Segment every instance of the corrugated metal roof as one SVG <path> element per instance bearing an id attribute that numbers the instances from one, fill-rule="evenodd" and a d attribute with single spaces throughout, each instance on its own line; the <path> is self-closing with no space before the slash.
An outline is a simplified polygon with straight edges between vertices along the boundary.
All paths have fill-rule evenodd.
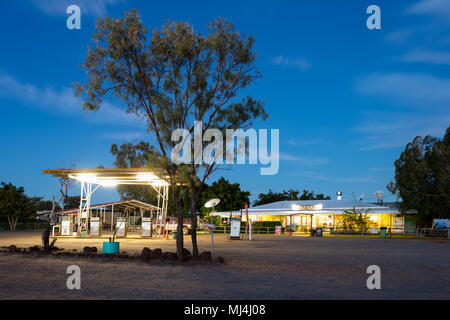
<path id="1" fill-rule="evenodd" d="M 249 215 L 281 215 L 316 214 L 343 214 L 345 210 L 351 210 L 354 208 L 357 210 L 369 210 L 370 213 L 388 213 L 397 214 L 399 213 L 398 209 L 386 207 L 370 203 L 366 203 L 353 200 L 300 200 L 296 201 L 280 201 L 253 207 L 248 209 Z M 230 212 L 217 212 L 212 215 L 223 216 L 229 216 Z M 231 212 L 233 215 L 240 215 L 240 210 Z"/>
<path id="2" fill-rule="evenodd" d="M 114 202 L 104 203 L 100 204 L 90 205 L 90 209 L 97 209 L 107 207 L 114 205 L 116 209 L 117 208 L 122 209 L 128 208 L 135 209 L 142 209 L 146 211 L 156 210 L 160 209 L 158 207 L 141 201 L 132 199 L 133 200 L 126 200 Z M 79 211 L 79 208 L 73 208 L 69 209 L 65 209 L 64 211 L 58 211 L 54 213 L 58 214 L 64 214 L 75 213 Z M 36 214 L 41 215 L 48 215 L 52 211 L 41 211 Z"/>
<path id="3" fill-rule="evenodd" d="M 257 210 L 272 209 L 286 209 L 291 210 L 293 206 L 309 206 L 318 205 L 322 204 L 322 209 L 350 209 L 354 207 L 359 208 L 380 208 L 380 206 L 375 204 L 361 202 L 353 200 L 299 200 L 297 201 L 279 201 L 250 208 Z"/>

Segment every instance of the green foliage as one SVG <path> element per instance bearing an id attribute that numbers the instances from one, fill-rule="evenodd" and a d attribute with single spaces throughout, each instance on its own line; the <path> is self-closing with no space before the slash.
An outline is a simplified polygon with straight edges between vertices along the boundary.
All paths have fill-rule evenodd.
<path id="1" fill-rule="evenodd" d="M 209 23 L 206 35 L 196 31 L 187 23 L 170 22 L 158 30 L 153 30 L 150 37 L 137 10 L 132 10 L 120 19 L 106 18 L 98 20 L 94 37 L 94 46 L 90 48 L 84 64 L 88 77 L 87 84 L 75 84 L 76 94 L 84 97 L 83 109 L 90 111 L 98 111 L 105 97 L 112 95 L 127 107 L 127 112 L 134 113 L 146 121 L 147 129 L 155 142 L 148 157 L 147 167 L 163 169 L 170 178 L 173 200 L 179 219 L 178 231 L 181 231 L 183 212 L 183 196 L 182 185 L 188 185 L 190 192 L 190 212 L 195 213 L 202 188 L 207 178 L 220 166 L 215 162 L 204 164 L 178 164 L 171 161 L 171 151 L 180 141 L 172 141 L 172 133 L 178 129 L 187 129 L 192 135 L 194 128 L 194 121 L 203 122 L 202 133 L 211 128 L 216 128 L 220 130 L 245 128 L 253 124 L 254 119 L 267 117 L 263 103 L 250 97 L 243 98 L 240 93 L 259 78 L 260 74 L 256 67 L 256 54 L 254 50 L 254 39 L 236 31 L 231 23 L 220 18 Z M 177 251 L 180 255 L 183 242 L 182 234 L 178 232 Z M 192 237 L 195 255 L 197 250 L 195 230 Z"/>
<path id="2" fill-rule="evenodd" d="M 52 210 L 53 202 L 49 200 L 45 200 L 44 201 L 42 197 L 32 197 L 28 200 L 30 200 L 31 206 L 31 210 L 32 212 L 43 211 L 48 211 Z M 80 205 L 80 196 L 68 196 L 64 198 L 64 208 L 67 209 L 71 209 L 78 208 Z M 56 203 L 55 210 L 57 211 L 61 210 L 61 206 L 57 204 Z"/>
<path id="3" fill-rule="evenodd" d="M 354 206 L 352 210 L 346 210 L 344 211 L 344 215 L 342 217 L 342 221 L 346 227 L 350 228 L 351 230 L 356 226 L 359 228 L 366 229 L 370 222 L 370 218 L 368 214 L 369 210 L 371 209 L 363 210 L 364 209 L 357 210 Z"/>
<path id="4" fill-rule="evenodd" d="M 279 221 L 254 221 L 256 222 L 252 222 L 252 228 L 265 228 L 267 227 L 274 228 L 278 226 L 281 226 L 281 222 Z"/>
<path id="5" fill-rule="evenodd" d="M 315 194 L 314 191 L 303 190 L 303 192 L 301 196 L 300 196 L 298 200 L 329 200 L 331 199 L 330 196 L 324 196 L 324 194 Z"/>
<path id="6" fill-rule="evenodd" d="M 80 196 L 69 196 L 64 199 L 64 208 L 66 209 L 70 209 L 79 208 L 80 204 Z M 51 208 L 50 209 L 51 211 Z"/>
<path id="7" fill-rule="evenodd" d="M 119 148 L 115 143 L 111 147 L 110 152 L 115 158 L 114 165 L 118 168 L 143 168 L 147 167 L 149 157 L 153 150 L 149 143 L 142 141 L 136 144 L 128 143 L 122 144 Z M 121 199 L 125 200 L 130 199 L 134 199 L 148 203 L 153 204 L 157 203 L 157 192 L 150 186 L 128 185 L 118 185 L 117 190 L 121 196 Z"/>
<path id="8" fill-rule="evenodd" d="M 26 217 L 31 215 L 32 211 L 31 201 L 26 195 L 23 187 L 17 187 L 10 183 L 7 184 L 1 181 L 0 194 L 0 212 L 7 215 L 11 217 Z"/>
<path id="9" fill-rule="evenodd" d="M 143 168 L 147 167 L 154 150 L 149 143 L 142 141 L 136 144 L 126 143 L 121 145 L 120 147 L 115 144 L 112 145 L 110 152 L 115 158 L 114 165 L 119 168 Z M 128 185 L 118 185 L 117 190 L 123 200 L 134 199 L 155 205 L 157 204 L 158 195 L 154 188 L 150 186 Z M 184 185 L 180 190 L 180 195 L 182 199 L 183 216 L 185 217 L 190 215 L 189 208 L 190 199 L 189 188 Z M 169 188 L 168 207 L 168 216 L 176 216 L 176 208 L 173 199 L 172 188 Z"/>
<path id="10" fill-rule="evenodd" d="M 212 208 L 205 208 L 204 204 L 211 199 L 217 198 L 221 200 L 220 203 L 213 209 L 217 212 L 237 210 L 243 208 L 245 203 L 249 204 L 249 200 L 250 192 L 246 191 L 242 191 L 239 183 L 231 183 L 222 176 L 220 179 L 213 183 L 209 186 L 205 187 L 203 191 L 200 196 L 199 202 L 200 210 L 204 216 L 211 214 Z"/>
<path id="11" fill-rule="evenodd" d="M 158 30 L 153 30 L 150 41 L 138 11 L 132 10 L 121 19 L 105 18 L 98 21 L 96 26 L 97 32 L 94 36 L 95 47 L 90 48 L 84 65 L 89 77 L 86 84 L 75 84 L 76 94 L 85 96 L 83 107 L 87 110 L 98 111 L 105 96 L 110 93 L 124 102 L 127 106 L 127 111 L 146 118 L 149 130 L 155 137 L 156 143 L 154 152 L 159 155 L 154 159 L 159 167 L 175 169 L 171 166 L 169 150 L 179 143 L 171 140 L 172 133 L 175 129 L 184 128 L 192 132 L 194 121 L 204 121 L 204 131 L 210 128 L 242 128 L 251 124 L 255 117 L 267 117 L 262 103 L 249 97 L 236 102 L 237 93 L 255 81 L 260 75 L 255 66 L 256 55 L 253 49 L 254 40 L 235 31 L 233 25 L 226 20 L 218 19 L 210 23 L 208 27 L 209 32 L 206 36 L 196 31 L 187 23 L 170 22 Z M 174 167 L 180 170 L 186 169 Z"/>
<path id="12" fill-rule="evenodd" d="M 400 209 L 405 213 L 409 210 L 413 210 L 417 211 L 416 216 L 421 223 L 428 222 L 435 218 L 450 218 L 450 127 L 447 129 L 443 139 L 439 139 L 435 137 L 427 136 L 424 138 L 418 136 L 410 143 L 408 143 L 398 160 L 395 161 L 395 183 L 391 183 L 387 188 L 403 200 L 400 204 Z"/>
<path id="13" fill-rule="evenodd" d="M 26 195 L 23 187 L 17 187 L 10 183 L 7 184 L 1 181 L 0 194 L 0 213 L 7 216 L 11 231 L 15 230 L 17 223 L 19 219 L 24 220 L 32 215 L 32 201 Z"/>
<path id="14" fill-rule="evenodd" d="M 41 211 L 47 211 L 52 210 L 52 205 L 53 205 L 52 201 L 47 200 L 43 200 L 43 198 L 41 197 L 32 197 L 31 199 L 30 197 L 32 211 L 34 212 Z M 59 210 L 61 209 L 58 205 L 56 209 Z"/>
<path id="15" fill-rule="evenodd" d="M 222 217 L 218 216 L 208 216 L 204 218 L 204 221 L 207 223 L 213 224 L 217 226 L 218 225 L 222 225 Z"/>
<path id="16" fill-rule="evenodd" d="M 315 194 L 314 191 L 303 190 L 302 194 L 299 197 L 300 191 L 295 189 L 289 189 L 280 193 L 274 192 L 271 189 L 267 194 L 261 193 L 258 195 L 258 199 L 254 201 L 253 206 L 257 206 L 261 205 L 275 202 L 279 201 L 302 200 L 330 200 L 330 196 L 324 196 L 324 194 Z"/>

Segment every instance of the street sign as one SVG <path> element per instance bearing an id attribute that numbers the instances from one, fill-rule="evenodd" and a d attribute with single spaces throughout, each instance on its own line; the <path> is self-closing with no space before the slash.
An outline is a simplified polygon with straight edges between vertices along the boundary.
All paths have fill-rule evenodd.
<path id="1" fill-rule="evenodd" d="M 204 226 L 210 229 L 213 229 L 213 231 L 216 227 L 216 225 L 212 224 L 204 224 Z"/>

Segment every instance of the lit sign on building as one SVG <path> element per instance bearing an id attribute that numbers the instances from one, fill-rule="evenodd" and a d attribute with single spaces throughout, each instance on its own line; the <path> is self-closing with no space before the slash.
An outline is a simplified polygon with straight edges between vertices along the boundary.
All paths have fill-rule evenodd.
<path id="1" fill-rule="evenodd" d="M 294 205 L 296 204 L 292 205 L 292 210 L 297 211 L 317 211 L 322 210 L 323 206 L 323 204 L 309 205 Z"/>

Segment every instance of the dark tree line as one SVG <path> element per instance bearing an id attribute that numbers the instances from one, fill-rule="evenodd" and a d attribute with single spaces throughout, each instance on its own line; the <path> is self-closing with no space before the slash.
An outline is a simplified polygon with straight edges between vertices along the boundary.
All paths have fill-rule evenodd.
<path id="1" fill-rule="evenodd" d="M 300 191 L 295 189 L 284 190 L 281 192 L 273 192 L 270 188 L 268 193 L 261 193 L 258 195 L 258 199 L 253 202 L 253 206 L 256 206 L 275 202 L 279 201 L 300 200 L 331 200 L 330 196 L 326 196 L 323 194 L 316 194 L 312 191 L 304 190 L 300 193 Z"/>
<path id="2" fill-rule="evenodd" d="M 24 222 L 28 220 L 36 218 L 36 213 L 40 211 L 51 211 L 53 207 L 53 201 L 45 200 L 41 197 L 31 197 L 27 196 L 23 187 L 18 187 L 10 183 L 1 182 L 0 189 L 0 216 L 6 217 L 11 231 L 15 230 L 19 222 Z M 80 200 L 80 196 L 70 196 L 65 199 L 64 204 L 65 208 L 75 208 L 79 207 Z M 61 206 L 57 205 L 55 207 L 56 211 L 61 210 Z"/>
<path id="3" fill-rule="evenodd" d="M 441 139 L 429 135 L 424 137 L 417 136 L 412 142 L 408 143 L 401 155 L 395 162 L 395 182 L 391 182 L 386 188 L 401 199 L 400 208 L 404 213 L 413 210 L 417 212 L 415 215 L 421 223 L 429 222 L 436 218 L 450 218 L 450 127 L 448 127 L 443 138 Z"/>

